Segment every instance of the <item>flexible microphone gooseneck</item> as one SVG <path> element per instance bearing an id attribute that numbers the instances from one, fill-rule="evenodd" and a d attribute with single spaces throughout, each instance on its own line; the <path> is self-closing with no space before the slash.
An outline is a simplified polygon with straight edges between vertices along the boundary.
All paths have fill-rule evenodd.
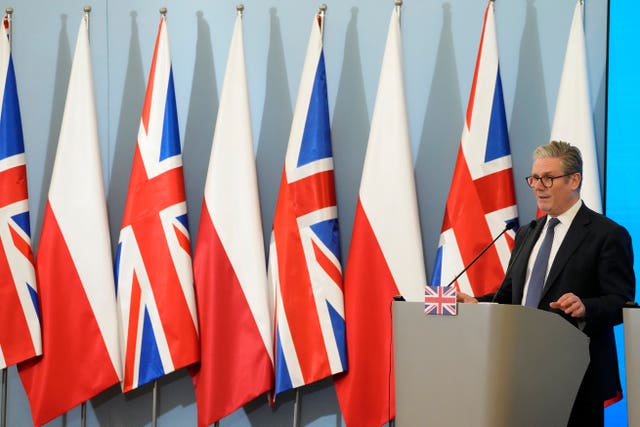
<path id="1" fill-rule="evenodd" d="M 530 223 L 525 236 L 523 238 L 523 242 L 519 247 L 516 253 L 511 256 L 507 269 L 505 273 L 505 279 L 510 273 L 513 265 L 520 255 L 526 243 L 528 238 L 531 236 L 532 232 L 536 228 L 537 224 L 537 220 L 532 220 Z M 491 299 L 491 302 L 496 302 L 498 295 L 502 290 L 505 280 L 503 280 Z"/>
<path id="2" fill-rule="evenodd" d="M 516 221 L 511 221 L 506 223 L 505 228 L 499 233 L 497 237 L 492 240 L 473 260 L 464 267 L 462 271 L 458 274 L 449 282 L 447 286 L 449 286 L 456 282 L 456 280 L 470 268 L 487 250 L 495 244 L 495 243 L 503 234 L 512 229 L 516 226 Z"/>

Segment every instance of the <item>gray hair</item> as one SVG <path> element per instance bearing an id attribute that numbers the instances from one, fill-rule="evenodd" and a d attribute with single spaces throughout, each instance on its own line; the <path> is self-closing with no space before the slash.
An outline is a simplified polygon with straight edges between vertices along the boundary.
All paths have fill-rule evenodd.
<path id="1" fill-rule="evenodd" d="M 583 163 L 580 151 L 578 148 L 564 141 L 552 141 L 536 148 L 533 154 L 533 159 L 535 160 L 543 158 L 560 158 L 562 165 L 564 174 L 569 174 L 578 173 L 582 176 Z"/>

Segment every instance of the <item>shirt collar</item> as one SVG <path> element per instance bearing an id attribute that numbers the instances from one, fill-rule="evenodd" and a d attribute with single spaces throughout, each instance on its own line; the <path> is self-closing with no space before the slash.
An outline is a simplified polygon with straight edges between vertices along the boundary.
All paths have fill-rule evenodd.
<path id="1" fill-rule="evenodd" d="M 563 213 L 557 216 L 557 217 L 561 224 L 568 226 L 570 225 L 577 214 L 583 202 L 580 198 L 576 203 Z"/>

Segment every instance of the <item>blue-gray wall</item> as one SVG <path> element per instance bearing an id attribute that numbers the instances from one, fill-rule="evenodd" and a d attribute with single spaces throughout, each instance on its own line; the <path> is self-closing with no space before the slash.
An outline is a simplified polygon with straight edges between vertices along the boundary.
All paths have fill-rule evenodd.
<path id="1" fill-rule="evenodd" d="M 159 20 L 158 7 L 166 6 L 186 178 L 192 239 L 196 236 L 205 176 L 236 6 L 234 1 L 173 0 L 162 2 L 138 0 L 102 0 L 91 3 L 91 39 L 102 152 L 113 241 L 117 240 L 148 73 Z M 479 0 L 406 0 L 402 10 L 406 89 L 427 272 L 430 276 L 472 79 L 486 2 Z M 502 78 L 521 222 L 527 222 L 535 216 L 535 205 L 523 178 L 529 173 L 532 148 L 548 140 L 569 28 L 575 4 L 573 0 L 498 0 L 495 5 Z M 343 252 L 347 254 L 357 193 L 389 19 L 393 4 L 391 0 L 325 0 L 328 6 L 325 34 L 325 51 Z M 34 243 L 37 247 L 78 27 L 85 1 L 69 0 L 20 0 L 8 5 L 15 8 L 13 53 L 24 128 Z M 270 231 L 291 118 L 312 19 L 320 3 L 307 0 L 245 0 L 244 28 L 248 79 L 266 242 Z M 603 168 L 607 0 L 586 0 L 585 23 L 592 101 L 601 172 Z M 151 391 L 148 386 L 123 397 L 116 386 L 90 402 L 87 425 L 139 426 L 151 423 Z M 182 371 L 159 381 L 159 426 L 195 425 L 194 395 L 189 377 Z M 330 379 L 303 389 L 302 424 L 306 426 L 339 426 L 343 424 Z M 221 425 L 246 426 L 292 425 L 293 396 L 285 394 L 273 411 L 260 399 L 222 421 Z M 29 406 L 14 367 L 9 370 L 8 424 L 12 426 L 30 425 Z M 80 425 L 80 412 L 77 408 L 49 425 Z"/>

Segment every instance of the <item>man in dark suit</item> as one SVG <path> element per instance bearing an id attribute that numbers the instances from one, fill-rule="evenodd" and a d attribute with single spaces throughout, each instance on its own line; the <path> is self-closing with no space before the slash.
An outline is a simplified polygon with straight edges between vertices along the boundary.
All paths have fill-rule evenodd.
<path id="1" fill-rule="evenodd" d="M 615 397 L 620 388 L 619 376 L 613 326 L 622 322 L 622 308 L 627 301 L 634 301 L 635 283 L 631 239 L 626 229 L 604 216 L 589 209 L 581 200 L 582 161 L 579 149 L 564 142 L 553 141 L 535 149 L 531 176 L 527 177 L 527 182 L 532 189 L 539 209 L 547 215 L 518 230 L 507 273 L 497 295 L 487 295 L 475 298 L 461 292 L 458 299 L 462 302 L 494 301 L 505 303 L 526 305 L 557 313 L 589 336 L 590 361 L 572 410 L 569 426 L 604 426 L 604 402 Z"/>

